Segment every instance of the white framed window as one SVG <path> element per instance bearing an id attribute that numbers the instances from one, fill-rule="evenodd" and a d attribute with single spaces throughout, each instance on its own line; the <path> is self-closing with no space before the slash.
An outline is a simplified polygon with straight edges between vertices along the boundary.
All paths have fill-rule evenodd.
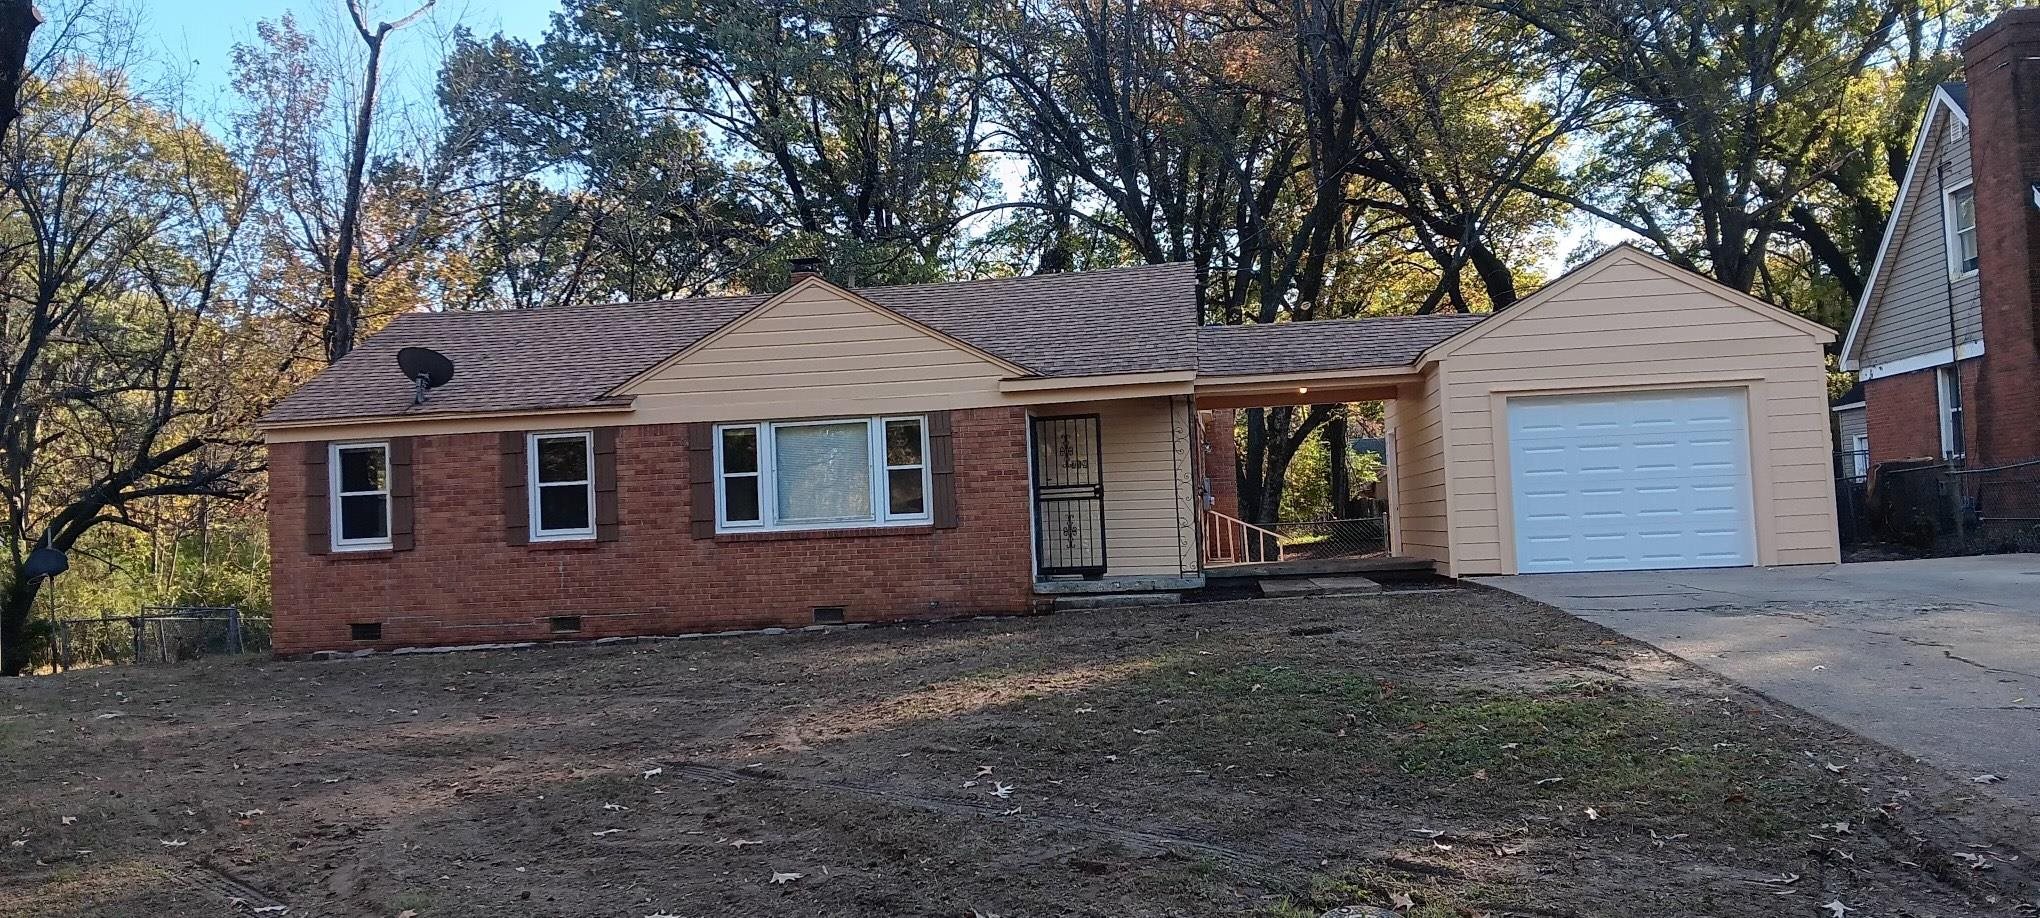
<path id="1" fill-rule="evenodd" d="M 1947 192 L 1944 208 L 1950 274 L 1958 279 L 1976 275 L 1979 269 L 1978 244 L 1974 190 L 1972 185 L 1965 184 Z"/>
<path id="2" fill-rule="evenodd" d="M 1950 364 L 1937 368 L 1937 391 L 1938 395 L 1940 435 L 1943 455 L 1947 458 L 1960 457 L 1966 453 L 1963 441 L 1962 406 L 1958 365 Z"/>
<path id="3" fill-rule="evenodd" d="M 392 548 L 389 446 L 387 442 L 332 443 L 328 457 L 331 543 L 334 551 L 356 551 Z"/>
<path id="4" fill-rule="evenodd" d="M 932 522 L 927 425 L 923 416 L 882 416 L 862 418 L 718 425 L 715 440 L 717 526 L 722 531 L 819 529 L 923 524 Z"/>
<path id="5" fill-rule="evenodd" d="M 596 535 L 592 436 L 588 431 L 558 433 L 534 433 L 527 436 L 527 492 L 530 539 L 536 541 L 591 539 Z"/>
<path id="6" fill-rule="evenodd" d="M 1866 477 L 1869 470 L 1869 439 L 1867 435 L 1858 434 L 1852 437 L 1851 448 L 1853 473 L 1855 477 Z"/>

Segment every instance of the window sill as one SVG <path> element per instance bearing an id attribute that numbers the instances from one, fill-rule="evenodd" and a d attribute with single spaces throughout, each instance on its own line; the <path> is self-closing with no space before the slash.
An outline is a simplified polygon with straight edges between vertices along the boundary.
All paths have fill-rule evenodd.
<path id="1" fill-rule="evenodd" d="M 716 543 L 737 543 L 855 538 L 918 537 L 930 535 L 936 530 L 932 523 L 917 523 L 908 525 L 790 530 L 766 530 L 746 532 L 722 532 L 713 536 Z"/>
<path id="2" fill-rule="evenodd" d="M 392 558 L 396 553 L 393 547 L 379 547 L 375 548 L 361 548 L 331 549 L 321 557 L 333 560 L 353 560 L 386 559 Z"/>
<path id="3" fill-rule="evenodd" d="M 521 547 L 531 551 L 581 551 L 592 550 L 603 544 L 600 540 L 592 537 L 584 538 L 558 539 L 532 539 Z"/>

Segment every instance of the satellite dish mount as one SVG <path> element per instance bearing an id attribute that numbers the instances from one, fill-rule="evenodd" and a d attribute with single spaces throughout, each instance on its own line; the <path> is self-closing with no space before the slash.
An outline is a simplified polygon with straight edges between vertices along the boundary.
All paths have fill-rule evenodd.
<path id="1" fill-rule="evenodd" d="M 401 372 L 415 384 L 414 405 L 424 404 L 428 391 L 444 385 L 454 377 L 454 366 L 452 361 L 443 354 L 429 348 L 415 346 L 402 348 L 396 356 Z"/>

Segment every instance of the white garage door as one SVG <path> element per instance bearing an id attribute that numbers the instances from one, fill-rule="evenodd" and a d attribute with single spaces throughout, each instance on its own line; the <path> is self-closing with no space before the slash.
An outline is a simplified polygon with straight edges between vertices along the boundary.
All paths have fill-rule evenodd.
<path id="1" fill-rule="evenodd" d="M 1630 570 L 1751 565 L 1755 562 L 1745 397 L 1739 389 L 1511 399 L 1508 404 L 1508 436 L 1517 565 L 1519 572 Z"/>

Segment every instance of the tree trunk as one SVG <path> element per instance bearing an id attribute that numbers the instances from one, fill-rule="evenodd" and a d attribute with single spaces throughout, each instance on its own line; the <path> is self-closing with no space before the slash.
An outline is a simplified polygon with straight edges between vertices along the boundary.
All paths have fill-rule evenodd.
<path id="1" fill-rule="evenodd" d="M 0 140 L 4 138 L 9 127 L 19 115 L 19 91 L 26 75 L 26 62 L 32 34 L 44 21 L 32 0 L 0 0 Z"/>
<path id="2" fill-rule="evenodd" d="M 360 325 L 359 308 L 353 297 L 353 264 L 367 165 L 382 51 L 391 26 L 385 22 L 372 33 L 363 28 L 362 36 L 368 50 L 362 94 L 352 135 L 340 217 L 337 227 L 333 258 L 329 268 L 329 306 L 326 342 L 328 362 L 336 362 L 352 350 Z"/>
<path id="3" fill-rule="evenodd" d="M 28 628 L 42 581 L 24 579 L 18 566 L 10 574 L 4 596 L 0 596 L 0 676 L 20 676 L 26 671 L 32 654 Z"/>

